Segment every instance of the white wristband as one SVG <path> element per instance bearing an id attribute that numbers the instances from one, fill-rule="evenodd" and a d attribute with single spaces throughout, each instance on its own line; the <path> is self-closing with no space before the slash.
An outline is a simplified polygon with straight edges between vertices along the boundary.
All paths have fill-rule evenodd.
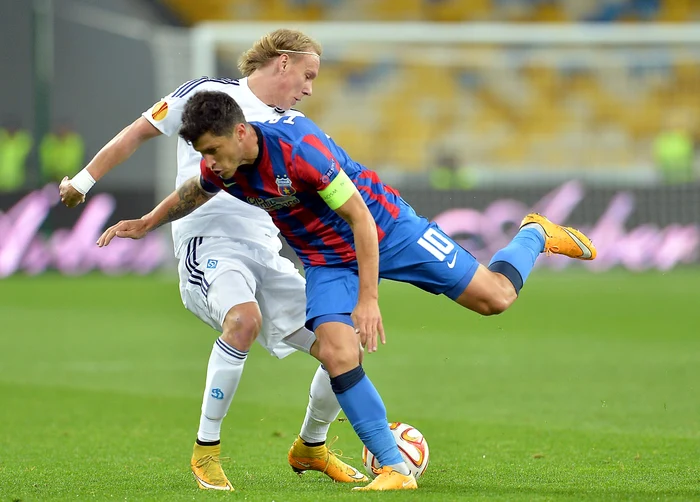
<path id="1" fill-rule="evenodd" d="M 84 195 L 91 189 L 96 182 L 87 170 L 87 168 L 84 168 L 70 180 L 70 184 L 79 192 Z"/>

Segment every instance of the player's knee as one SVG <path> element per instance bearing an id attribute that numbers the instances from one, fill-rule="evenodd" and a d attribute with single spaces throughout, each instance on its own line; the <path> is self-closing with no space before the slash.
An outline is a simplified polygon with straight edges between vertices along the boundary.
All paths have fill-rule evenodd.
<path id="1" fill-rule="evenodd" d="M 354 348 L 351 351 L 346 348 L 340 350 L 322 346 L 319 348 L 319 357 L 325 366 L 346 366 L 353 363 L 359 364 L 359 351 Z"/>
<path id="2" fill-rule="evenodd" d="M 262 317 L 260 312 L 256 305 L 256 308 L 239 308 L 235 307 L 228 311 L 222 326 L 223 330 L 222 336 L 227 343 L 240 350 L 249 350 L 259 333 L 262 325 Z"/>
<path id="3" fill-rule="evenodd" d="M 319 346 L 319 359 L 331 373 L 336 373 L 341 369 L 353 368 L 360 364 L 360 352 L 357 346 L 353 344 L 349 345 L 345 345 L 334 343 L 321 343 Z M 327 340 L 323 342 L 329 342 Z"/>

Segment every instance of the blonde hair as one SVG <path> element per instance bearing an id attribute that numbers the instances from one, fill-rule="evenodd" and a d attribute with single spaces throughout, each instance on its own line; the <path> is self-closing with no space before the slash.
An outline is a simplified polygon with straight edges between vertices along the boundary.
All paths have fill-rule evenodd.
<path id="1" fill-rule="evenodd" d="M 269 62 L 279 56 L 282 52 L 289 53 L 299 52 L 303 53 L 312 52 L 316 54 L 320 57 L 322 52 L 322 48 L 320 44 L 312 38 L 297 30 L 283 29 L 279 29 L 265 35 L 254 44 L 252 48 L 243 53 L 238 62 L 238 68 L 244 77 L 250 76 L 254 71 L 263 67 Z"/>

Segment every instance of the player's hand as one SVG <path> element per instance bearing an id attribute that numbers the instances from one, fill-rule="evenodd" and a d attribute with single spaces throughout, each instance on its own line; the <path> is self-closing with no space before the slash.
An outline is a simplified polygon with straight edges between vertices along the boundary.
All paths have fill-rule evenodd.
<path id="1" fill-rule="evenodd" d="M 351 317 L 355 327 L 355 331 L 359 334 L 361 344 L 370 353 L 377 351 L 377 333 L 383 345 L 386 341 L 381 315 L 378 304 L 375 299 L 374 301 L 359 301 L 352 313 Z"/>
<path id="2" fill-rule="evenodd" d="M 66 175 L 61 182 L 59 186 L 59 192 L 62 203 L 67 207 L 72 208 L 76 206 L 85 201 L 85 195 L 76 190 L 72 185 L 70 180 Z"/>
<path id="3" fill-rule="evenodd" d="M 108 245 L 114 237 L 136 239 L 141 239 L 148 233 L 147 222 L 141 218 L 136 220 L 123 220 L 109 228 L 101 235 L 97 242 L 98 247 L 103 247 Z"/>

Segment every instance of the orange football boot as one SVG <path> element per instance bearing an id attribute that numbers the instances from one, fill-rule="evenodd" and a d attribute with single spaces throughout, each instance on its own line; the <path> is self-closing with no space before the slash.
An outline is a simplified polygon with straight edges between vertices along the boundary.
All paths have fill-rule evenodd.
<path id="1" fill-rule="evenodd" d="M 305 446 L 301 437 L 297 437 L 289 451 L 288 456 L 288 461 L 294 472 L 301 475 L 307 470 L 313 470 L 321 472 L 337 482 L 350 483 L 366 482 L 369 479 L 363 474 L 353 467 L 345 463 L 337 457 L 343 453 L 336 454 L 325 445 L 313 447 Z M 338 438 L 336 437 L 331 441 L 331 445 Z"/>
<path id="2" fill-rule="evenodd" d="M 552 222 L 545 217 L 537 213 L 530 213 L 522 221 L 520 227 L 521 228 L 528 224 L 537 224 L 541 226 L 545 234 L 545 242 L 544 251 L 548 254 L 558 254 L 581 260 L 591 260 L 595 259 L 597 255 L 597 251 L 590 239 L 581 232 L 571 227 L 567 227 L 561 226 Z"/>
<path id="3" fill-rule="evenodd" d="M 191 468 L 196 481 L 200 489 L 207 490 L 234 491 L 233 487 L 227 478 L 221 466 L 220 453 L 221 445 L 205 446 L 195 443 L 193 450 L 193 455 L 191 461 Z"/>
<path id="4" fill-rule="evenodd" d="M 400 490 L 413 490 L 418 488 L 416 480 L 413 474 L 404 475 L 388 466 L 384 466 L 374 471 L 377 476 L 372 482 L 365 486 L 352 488 L 355 491 L 377 491 Z"/>

